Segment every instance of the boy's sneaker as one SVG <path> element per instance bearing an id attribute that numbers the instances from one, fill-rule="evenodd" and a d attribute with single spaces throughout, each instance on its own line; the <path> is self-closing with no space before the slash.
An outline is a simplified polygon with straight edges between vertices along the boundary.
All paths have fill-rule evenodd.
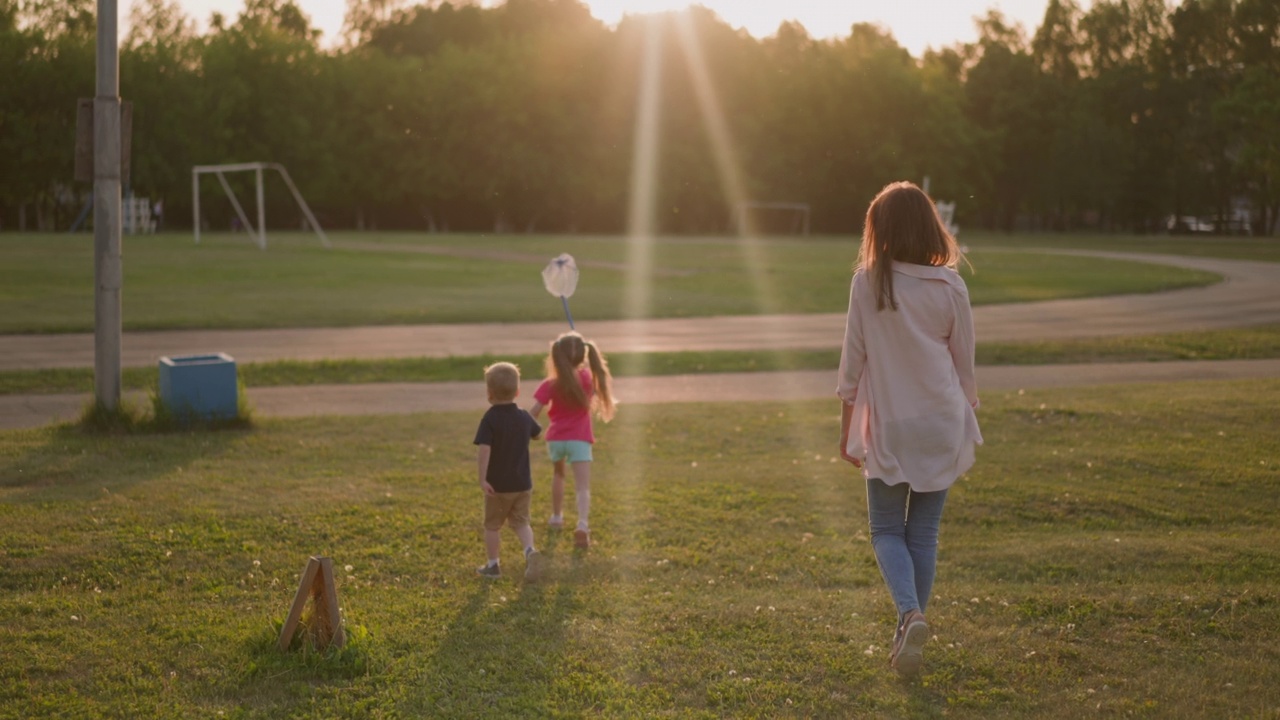
<path id="1" fill-rule="evenodd" d="M 582 528 L 578 528 L 574 534 L 574 547 L 580 549 L 588 549 L 591 543 L 589 530 Z"/>
<path id="2" fill-rule="evenodd" d="M 476 569 L 478 575 L 489 578 L 498 578 L 501 574 L 499 564 L 486 564 Z"/>
<path id="3" fill-rule="evenodd" d="M 543 555 L 539 552 L 535 550 L 526 554 L 526 570 L 523 578 L 528 582 L 535 582 L 540 579 L 542 571 L 543 561 Z"/>
<path id="4" fill-rule="evenodd" d="M 923 649 L 928 637 L 928 626 L 924 615 L 916 609 L 907 614 L 896 638 L 890 661 L 891 667 L 902 677 L 914 677 L 919 674 L 923 664 Z"/>
<path id="5" fill-rule="evenodd" d="M 555 530 L 561 530 L 564 526 L 564 521 L 562 516 L 553 516 L 549 519 L 548 524 L 549 528 Z"/>

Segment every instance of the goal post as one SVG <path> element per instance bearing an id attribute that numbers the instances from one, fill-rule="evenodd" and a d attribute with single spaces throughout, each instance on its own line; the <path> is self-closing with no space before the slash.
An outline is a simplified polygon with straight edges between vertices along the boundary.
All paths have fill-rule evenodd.
<path id="1" fill-rule="evenodd" d="M 265 211 L 263 177 L 263 170 L 274 170 L 278 171 L 310 226 L 318 236 L 325 247 L 331 247 L 330 242 L 284 166 L 278 163 L 261 162 L 201 165 L 192 167 L 193 223 L 195 244 L 200 242 L 200 177 L 207 173 L 215 176 L 232 205 L 240 221 L 261 249 L 266 249 Z M 225 178 L 225 172 L 255 172 L 255 187 L 257 224 L 251 223 L 241 204 Z"/>
<path id="2" fill-rule="evenodd" d="M 810 232 L 810 220 L 811 210 L 809 204 L 797 202 L 769 201 L 745 201 L 737 204 L 730 220 L 733 227 L 738 233 L 746 233 L 749 226 L 751 213 L 790 214 L 792 219 L 790 224 L 791 232 L 808 236 Z"/>

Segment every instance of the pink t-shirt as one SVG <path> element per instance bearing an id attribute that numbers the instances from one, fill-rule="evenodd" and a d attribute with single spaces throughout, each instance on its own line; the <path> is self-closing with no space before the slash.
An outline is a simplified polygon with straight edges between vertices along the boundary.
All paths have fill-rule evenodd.
<path id="1" fill-rule="evenodd" d="M 550 425 L 545 436 L 547 441 L 566 441 L 573 440 L 594 443 L 594 436 L 589 407 L 578 407 L 571 398 L 565 397 L 557 387 L 554 379 L 550 378 L 543 381 L 534 392 L 534 399 L 539 403 L 548 407 L 548 417 Z M 581 368 L 577 376 L 589 400 L 594 392 L 592 376 L 588 369 Z"/>

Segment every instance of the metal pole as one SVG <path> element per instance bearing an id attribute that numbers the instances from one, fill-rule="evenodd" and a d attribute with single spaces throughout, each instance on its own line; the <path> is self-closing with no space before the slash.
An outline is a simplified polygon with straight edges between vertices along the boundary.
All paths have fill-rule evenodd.
<path id="1" fill-rule="evenodd" d="M 312 212 L 283 165 L 275 164 L 270 165 L 279 171 L 295 200 L 302 210 L 313 230 L 320 238 L 324 247 L 330 247 L 330 243 L 326 235 Z"/>
<path id="2" fill-rule="evenodd" d="M 257 215 L 258 225 L 259 243 L 260 249 L 266 249 L 265 214 L 263 179 L 263 169 L 261 165 L 255 169 L 256 187 Z"/>
<path id="3" fill-rule="evenodd" d="M 193 219 L 195 243 L 199 245 L 200 239 L 200 213 L 199 190 L 199 172 L 193 169 L 192 177 L 193 195 Z"/>
<path id="4" fill-rule="evenodd" d="M 96 72 L 96 91 L 94 105 L 95 365 L 96 400 L 103 409 L 113 411 L 118 408 L 121 394 L 122 277 L 121 226 L 121 147 L 118 57 L 118 14 L 116 0 L 97 0 Z"/>

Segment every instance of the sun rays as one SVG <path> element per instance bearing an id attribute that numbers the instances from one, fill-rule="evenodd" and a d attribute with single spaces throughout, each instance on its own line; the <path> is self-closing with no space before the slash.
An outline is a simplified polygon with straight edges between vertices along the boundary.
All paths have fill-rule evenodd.
<path id="1" fill-rule="evenodd" d="M 688 75 L 726 206 L 733 209 L 751 198 L 728 121 L 690 11 L 645 16 L 637 92 L 627 232 L 626 315 L 643 345 L 647 319 L 652 311 L 653 266 L 656 242 L 660 170 L 663 58 L 668 33 L 673 35 Z M 761 317 L 759 324 L 759 347 L 778 348 L 787 318 L 778 316 L 780 289 L 771 277 L 768 254 L 753 222 L 738 223 L 736 247 L 742 256 Z M 630 509 L 619 516 L 625 518 L 642 517 L 643 491 L 649 479 L 646 465 L 650 411 L 646 405 L 627 405 L 626 416 L 614 447 L 619 457 L 618 500 Z M 799 426 L 801 414 L 790 407 L 778 413 L 777 434 L 787 437 L 799 458 L 806 458 L 829 444 L 834 455 L 839 424 L 833 419 L 830 444 L 812 436 L 812 429 Z M 813 502 L 827 508 L 848 502 L 847 496 L 800 482 L 796 487 L 805 487 Z M 785 465 L 778 468 L 760 468 L 752 471 L 797 473 L 801 470 Z M 761 382 L 787 382 L 788 375 L 761 376 Z M 628 536 L 634 532 L 633 522 L 620 530 Z M 648 368 L 640 366 L 634 372 L 643 375 Z"/>

